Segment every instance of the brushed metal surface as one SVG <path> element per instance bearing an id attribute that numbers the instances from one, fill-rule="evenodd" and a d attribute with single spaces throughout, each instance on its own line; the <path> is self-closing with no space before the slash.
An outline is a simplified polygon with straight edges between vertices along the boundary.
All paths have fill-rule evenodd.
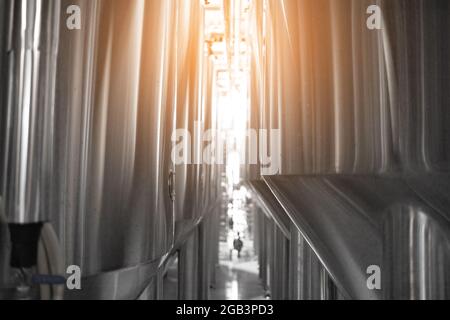
<path id="1" fill-rule="evenodd" d="M 175 204 L 176 238 L 178 239 L 188 232 L 200 222 L 202 216 L 200 200 L 204 191 L 201 185 L 202 168 L 199 161 L 202 151 L 193 149 L 194 141 L 200 139 L 197 134 L 198 130 L 203 129 L 204 124 L 201 111 L 202 103 L 201 96 L 203 92 L 201 82 L 203 75 L 204 52 L 203 43 L 203 22 L 202 7 L 200 1 L 177 1 L 178 16 L 176 20 L 177 60 L 178 73 L 176 97 L 176 129 L 185 130 L 191 135 L 191 154 L 187 162 L 176 166 L 175 189 Z M 200 123 L 199 127 L 194 126 L 196 122 Z"/>
<path id="2" fill-rule="evenodd" d="M 267 176 L 253 188 L 259 193 L 259 206 L 274 219 L 258 214 L 261 277 L 274 298 L 331 299 L 340 297 L 366 299 L 438 299 L 450 297 L 449 195 L 450 143 L 449 119 L 450 87 L 450 2 L 435 0 L 378 0 L 383 13 L 383 29 L 371 31 L 366 27 L 368 0 L 268 0 L 252 2 L 250 17 L 251 76 L 249 126 L 256 129 L 280 129 L 280 154 L 271 155 L 280 163 L 279 176 Z M 211 243 L 216 243 L 210 223 L 218 220 L 222 167 L 194 163 L 202 157 L 201 150 L 192 150 L 191 163 L 175 166 L 170 162 L 172 129 L 186 129 L 197 143 L 196 131 L 217 128 L 217 115 L 212 112 L 214 65 L 204 46 L 203 5 L 201 1 L 99 0 L 8 0 L 0 2 L 0 173 L 3 216 L 0 231 L 0 284 L 9 286 L 7 222 L 23 223 L 50 220 L 59 235 L 66 264 L 81 266 L 87 290 L 80 294 L 68 293 L 68 298 L 116 299 L 160 296 L 161 266 L 168 255 L 183 247 L 185 297 L 206 296 Z M 64 24 L 68 5 L 79 5 L 82 13 L 82 31 L 68 30 Z M 383 290 L 368 291 L 366 267 L 380 264 L 383 274 Z M 261 167 L 246 165 L 245 179 L 259 179 Z M 231 1 L 225 1 L 225 16 L 231 18 Z"/>
<path id="3" fill-rule="evenodd" d="M 199 108 L 199 98 L 194 96 L 200 86 L 199 65 L 203 58 L 201 37 L 194 39 L 187 36 L 186 31 L 200 34 L 202 9 L 199 2 L 126 0 L 100 1 L 75 0 L 47 1 L 2 1 L 2 7 L 11 6 L 12 31 L 2 33 L 2 45 L 13 31 L 13 40 L 2 52 L 2 59 L 7 55 L 12 59 L 21 53 L 34 58 L 22 61 L 23 66 L 36 73 L 35 82 L 30 89 L 18 80 L 33 78 L 20 68 L 20 60 L 12 60 L 6 64 L 10 68 L 9 121 L 15 130 L 2 125 L 7 137 L 5 176 L 2 192 L 8 212 L 23 222 L 44 217 L 52 222 L 59 236 L 67 265 L 80 265 L 87 286 L 84 297 L 101 298 L 135 298 L 146 278 L 150 279 L 157 268 L 144 266 L 158 264 L 173 249 L 175 233 L 175 208 L 170 198 L 167 183 L 172 166 L 169 156 L 172 148 L 171 135 L 178 119 L 195 120 L 190 113 Z M 70 5 L 78 5 L 82 13 L 82 31 L 69 30 L 58 23 L 67 17 L 64 8 Z M 13 99 L 26 98 L 29 93 L 40 98 L 22 106 L 30 109 L 32 122 L 25 123 L 25 115 L 14 104 Z M 177 89 L 191 100 L 184 106 L 177 97 Z M 30 19 L 28 29 L 21 33 L 18 28 L 24 25 L 22 18 Z M 197 186 L 197 176 L 192 176 L 188 192 Z M 187 13 L 190 19 L 174 23 L 176 17 Z M 201 211 L 191 208 L 186 219 Z M 185 28 L 186 21 L 193 27 L 192 31 Z M 2 101 L 2 112 L 7 109 Z M 22 43 L 20 35 L 26 36 Z M 143 267 L 146 271 L 139 277 Z M 16 206 L 20 212 L 14 212 Z"/>
<path id="4" fill-rule="evenodd" d="M 145 263 L 127 268 L 100 273 L 96 275 L 86 277 L 82 279 L 82 290 L 66 290 L 65 295 L 65 299 L 70 300 L 135 300 L 140 297 L 147 287 L 151 286 L 158 269 L 160 261 L 155 261 Z"/>
<path id="5" fill-rule="evenodd" d="M 412 201 L 411 203 L 399 204 L 390 207 L 385 213 L 383 224 L 383 266 L 384 270 L 383 285 L 387 289 L 384 293 L 384 299 L 406 299 L 427 300 L 448 299 L 450 295 L 450 277 L 449 273 L 450 253 L 450 226 L 448 222 L 444 222 L 435 216 L 436 212 L 422 203 Z"/>
<path id="6" fill-rule="evenodd" d="M 60 66 L 68 72 L 59 74 L 62 93 L 59 97 L 62 107 L 57 111 L 62 123 L 55 134 L 61 142 L 58 146 L 57 153 L 59 167 L 55 192 L 58 198 L 53 211 L 66 255 L 66 263 L 80 265 L 85 277 L 96 275 L 102 272 L 130 267 L 162 258 L 171 247 L 171 211 L 165 212 L 163 193 L 157 189 L 164 190 L 166 174 L 161 169 L 165 165 L 162 140 L 162 111 L 166 87 L 162 68 L 167 66 L 165 51 L 166 30 L 170 13 L 165 3 L 140 1 L 117 1 L 106 2 L 82 1 L 78 3 L 84 12 L 89 12 L 85 21 L 85 27 L 90 32 L 74 33 L 66 31 L 63 35 L 64 43 L 75 48 L 75 53 L 69 49 L 60 55 Z M 159 27 L 161 32 L 152 32 Z"/>
<path id="7" fill-rule="evenodd" d="M 450 137 L 444 125 L 450 114 L 446 106 L 449 102 L 449 45 L 446 36 L 450 30 L 447 17 L 450 11 L 448 3 L 440 1 L 393 1 L 379 1 L 384 21 L 382 30 L 371 30 L 366 27 L 367 9 L 372 3 L 365 0 L 351 0 L 335 1 L 286 0 L 282 1 L 269 1 L 265 11 L 256 4 L 252 8 L 253 55 L 252 94 L 253 107 L 259 119 L 260 128 L 281 129 L 281 155 L 277 155 L 281 164 L 280 174 L 372 173 L 408 171 L 449 171 L 448 145 Z"/>
<path id="8" fill-rule="evenodd" d="M 281 129 L 280 139 L 281 153 L 276 155 L 281 165 L 279 176 L 264 177 L 272 191 L 346 297 L 365 299 L 398 298 L 415 299 L 448 298 L 448 275 L 442 271 L 448 269 L 447 228 L 449 203 L 444 191 L 448 185 L 449 158 L 448 154 L 449 132 L 444 126 L 449 117 L 449 57 L 449 3 L 440 1 L 378 1 L 384 17 L 382 30 L 370 30 L 366 25 L 370 1 L 292 0 L 268 1 L 265 10 L 256 4 L 252 8 L 253 53 L 252 57 L 253 109 L 259 119 L 261 128 Z M 371 264 L 385 267 L 384 273 L 390 280 L 381 291 L 368 291 L 366 268 Z"/>
<path id="9" fill-rule="evenodd" d="M 53 164 L 51 154 L 54 143 L 52 122 L 54 122 L 55 102 L 56 61 L 58 52 L 60 1 L 37 0 L 33 1 L 20 0 L 22 1 L 4 1 L 2 14 L 6 18 L 2 21 L 4 29 L 3 39 L 2 61 L 6 61 L 6 76 L 2 75 L 3 80 L 2 87 L 2 116 L 3 120 L 2 131 L 3 159 L 2 192 L 6 214 L 10 223 L 30 223 L 48 220 L 50 201 L 48 195 L 51 189 L 51 180 L 48 173 L 52 171 Z"/>
<path id="10" fill-rule="evenodd" d="M 264 181 L 260 180 L 248 182 L 256 195 L 256 200 L 259 207 L 263 209 L 265 214 L 274 220 L 274 221 L 287 239 L 290 239 L 291 233 L 290 228 L 291 222 L 289 218 L 285 212 L 283 208 L 273 194 Z"/>
<path id="11" fill-rule="evenodd" d="M 422 194 L 409 187 L 420 180 L 420 184 L 438 179 L 428 175 L 412 178 L 387 176 L 335 175 L 315 175 L 311 176 L 284 176 L 264 178 L 286 212 L 315 252 L 338 286 L 342 293 L 351 298 L 360 299 L 380 299 L 384 298 L 405 299 L 448 299 L 448 290 L 449 276 L 446 268 L 450 254 L 449 217 L 447 211 L 439 211 L 437 204 L 448 201 L 448 195 L 441 193 L 432 200 L 424 201 Z M 369 290 L 366 283 L 368 276 L 366 272 L 368 267 L 373 265 L 380 266 L 384 280 L 382 290 Z"/>

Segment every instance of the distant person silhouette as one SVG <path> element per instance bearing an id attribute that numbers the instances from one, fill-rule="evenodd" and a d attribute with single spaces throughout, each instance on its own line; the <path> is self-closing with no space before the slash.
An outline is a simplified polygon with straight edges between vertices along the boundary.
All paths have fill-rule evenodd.
<path id="1" fill-rule="evenodd" d="M 240 237 L 240 233 L 238 233 L 238 237 L 234 240 L 233 245 L 234 249 L 237 250 L 238 254 L 238 258 L 242 257 L 241 256 L 241 251 L 243 247 L 243 242 Z"/>

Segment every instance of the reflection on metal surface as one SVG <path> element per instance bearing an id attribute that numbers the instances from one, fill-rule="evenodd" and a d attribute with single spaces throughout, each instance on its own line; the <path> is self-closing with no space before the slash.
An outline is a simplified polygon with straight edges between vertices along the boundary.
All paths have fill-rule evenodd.
<path id="1" fill-rule="evenodd" d="M 6 24 L 6 47 L 2 53 L 1 59 L 7 61 L 6 77 L 2 75 L 6 84 L 2 104 L 6 111 L 4 115 L 6 119 L 2 127 L 4 138 L 3 170 L 2 193 L 4 199 L 5 211 L 10 223 L 26 223 L 41 222 L 47 219 L 51 202 L 48 196 L 51 186 L 51 180 L 47 173 L 52 170 L 52 161 L 51 154 L 54 143 L 52 124 L 54 120 L 55 105 L 56 60 L 58 51 L 59 35 L 59 23 L 60 1 L 39 0 L 35 1 L 7 1 L 3 6 Z"/>
<path id="2" fill-rule="evenodd" d="M 109 272 L 104 272 L 100 274 L 84 278 L 82 282 L 82 290 L 76 291 L 66 290 L 65 297 L 66 299 L 87 300 L 124 300 L 137 299 L 147 287 L 151 284 L 152 279 L 159 267 L 159 262 L 151 262 L 148 263 L 128 268 Z"/>
<path id="3" fill-rule="evenodd" d="M 386 289 L 384 298 L 389 299 L 416 299 L 421 300 L 442 299 L 450 297 L 450 272 L 448 266 L 450 262 L 450 224 L 443 222 L 436 218 L 434 210 L 427 208 L 424 204 L 410 203 L 411 204 L 396 205 L 389 208 L 385 214 L 383 226 L 383 268 L 385 269 L 383 285 Z"/>
<path id="4" fill-rule="evenodd" d="M 252 181 L 249 183 L 257 195 L 257 200 L 260 207 L 264 210 L 266 214 L 271 216 L 274 220 L 277 225 L 281 230 L 287 239 L 290 239 L 290 225 L 291 223 L 283 208 L 279 203 L 265 182 L 261 180 L 256 181 Z"/>
<path id="5" fill-rule="evenodd" d="M 1 88 L 2 152 L 2 194 L 9 222 L 19 223 L 50 220 L 57 231 L 63 250 L 66 265 L 80 265 L 87 290 L 80 295 L 68 291 L 68 297 L 105 298 L 136 298 L 153 276 L 175 244 L 180 245 L 206 214 L 214 210 L 217 205 L 218 183 L 221 167 L 192 167 L 175 168 L 169 160 L 173 142 L 169 139 L 175 126 L 191 128 L 198 115 L 204 115 L 206 127 L 213 127 L 216 120 L 210 111 L 212 99 L 202 100 L 202 88 L 212 75 L 209 56 L 205 56 L 201 22 L 204 12 L 200 1 L 90 0 L 35 0 L 2 1 L 0 14 L 10 21 L 8 30 L 1 29 L 1 69 L 8 68 L 6 86 Z M 69 4 L 79 6 L 82 13 L 82 32 L 71 32 L 60 20 Z M 8 267 L 2 267 L 1 274 L 8 274 Z M 166 182 L 170 174 L 171 178 L 170 189 Z M 1 263 L 9 264 L 6 257 Z"/>
<path id="6" fill-rule="evenodd" d="M 449 232 L 450 222 L 448 213 L 431 209 L 444 201 L 448 201 L 448 196 L 441 192 L 440 197 L 436 194 L 433 202 L 423 202 L 422 196 L 409 187 L 419 181 L 424 183 L 434 178 L 426 175 L 420 177 L 408 178 L 390 176 L 325 175 L 321 176 L 285 176 L 264 178 L 289 216 L 313 249 L 342 292 L 350 298 L 366 299 L 381 298 L 401 298 L 416 299 L 427 298 L 442 299 L 448 297 L 449 274 L 438 270 L 446 265 L 450 256 L 449 246 L 450 240 Z M 366 283 L 367 278 L 366 269 L 372 265 L 380 266 L 385 280 L 382 290 L 368 290 Z M 425 273 L 429 276 L 432 270 L 433 278 L 424 278 Z M 404 278 L 407 273 L 409 277 Z"/>
<path id="7" fill-rule="evenodd" d="M 128 299 L 161 298 L 168 259 L 179 252 L 178 297 L 193 299 L 208 297 L 209 284 L 215 281 L 221 223 L 232 194 L 246 180 L 254 192 L 252 200 L 230 208 L 230 216 L 255 217 L 255 235 L 261 279 L 272 299 L 437 299 L 450 298 L 450 129 L 450 41 L 450 1 L 433 0 L 377 0 L 383 16 L 382 30 L 367 29 L 367 7 L 373 4 L 371 0 L 114 0 L 0 0 L 0 296 L 11 296 L 16 280 L 10 267 L 11 231 L 7 224 L 52 223 L 63 252 L 54 259 L 56 266 L 80 265 L 83 275 L 83 292 L 66 292 L 66 298 Z M 238 151 L 254 150 L 245 129 L 276 130 L 282 134 L 269 144 L 280 149 L 280 154 L 272 154 L 272 163 L 281 163 L 280 175 L 260 177 L 265 166 L 245 164 Z M 222 130 L 232 128 L 233 153 L 223 165 L 209 165 L 200 161 L 205 144 L 201 132 Z M 171 161 L 174 129 L 190 131 L 195 146 L 191 164 L 174 165 Z M 68 5 L 79 5 L 82 15 L 82 30 L 68 30 L 64 22 Z M 382 290 L 367 288 L 368 266 L 381 266 Z M 56 236 L 42 234 L 41 253 L 56 248 Z M 37 266 L 52 272 L 43 259 Z M 235 282 L 231 282 L 230 295 L 236 297 Z M 246 232 L 251 228 L 242 222 L 239 231 Z M 212 145 L 218 148 L 219 137 L 212 137 Z M 50 294 L 43 287 L 42 299 Z"/>
<path id="8" fill-rule="evenodd" d="M 334 1 L 330 0 L 268 0 L 251 5 L 252 87 L 251 94 L 253 121 L 261 128 L 279 128 L 281 132 L 281 175 L 263 177 L 296 228 L 311 247 L 339 289 L 338 296 L 363 299 L 400 298 L 413 299 L 448 298 L 448 274 L 439 269 L 448 270 L 448 207 L 449 131 L 444 128 L 450 114 L 446 106 L 449 102 L 450 48 L 446 35 L 450 31 L 448 3 L 437 1 L 378 1 L 384 20 L 382 31 L 366 29 L 366 8 L 373 3 L 365 0 Z M 367 269 L 371 264 L 380 266 L 384 277 L 382 290 L 369 290 L 366 285 Z M 261 265 L 269 264 L 276 244 L 263 246 Z M 264 278 L 270 282 L 270 273 L 278 274 L 268 266 L 263 268 Z M 307 258 L 307 252 L 297 252 L 299 259 Z M 297 266 L 291 258 L 291 275 Z M 298 245 L 290 243 L 292 253 Z"/>

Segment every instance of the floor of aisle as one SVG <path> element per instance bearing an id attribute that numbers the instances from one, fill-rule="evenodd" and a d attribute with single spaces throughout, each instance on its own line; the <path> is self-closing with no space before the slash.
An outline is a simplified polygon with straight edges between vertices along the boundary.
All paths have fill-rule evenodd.
<path id="1" fill-rule="evenodd" d="M 216 268 L 216 279 L 215 284 L 210 290 L 210 300 L 265 300 L 265 292 L 261 281 L 259 277 L 259 269 L 257 256 L 254 255 L 253 244 L 248 239 L 239 259 L 237 256 L 237 252 L 233 250 L 230 257 L 229 244 L 224 241 L 220 241 L 219 256 L 220 263 Z"/>
<path id="2" fill-rule="evenodd" d="M 216 282 L 215 287 L 210 289 L 210 300 L 264 300 L 264 290 L 258 275 L 258 266 L 257 261 L 253 260 L 248 261 L 222 261 L 216 270 Z"/>

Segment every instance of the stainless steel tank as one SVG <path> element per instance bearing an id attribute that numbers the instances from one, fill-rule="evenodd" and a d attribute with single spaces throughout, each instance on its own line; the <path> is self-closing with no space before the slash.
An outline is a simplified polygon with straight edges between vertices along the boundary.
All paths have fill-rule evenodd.
<path id="1" fill-rule="evenodd" d="M 190 150 L 190 155 L 186 157 L 184 162 L 175 167 L 175 206 L 176 240 L 180 240 L 194 228 L 201 218 L 200 202 L 202 190 L 200 186 L 201 170 L 201 148 L 195 149 L 195 145 L 199 146 L 199 132 L 204 129 L 204 125 L 201 110 L 202 100 L 201 102 L 202 86 L 201 81 L 203 74 L 204 50 L 202 29 L 203 17 L 203 7 L 199 1 L 188 2 L 184 1 L 177 1 L 178 14 L 176 22 L 177 30 L 177 65 L 176 120 L 176 130 L 184 130 L 190 135 L 190 141 L 186 143 L 186 150 Z"/>
<path id="2" fill-rule="evenodd" d="M 436 278 L 423 277 L 424 270 L 448 269 L 448 239 L 440 228 L 449 228 L 448 198 L 443 191 L 448 182 L 448 132 L 443 125 L 448 118 L 449 82 L 449 46 L 447 42 L 449 5 L 441 1 L 378 1 L 382 24 L 380 30 L 368 28 L 367 21 L 373 11 L 367 10 L 374 4 L 369 1 L 290 0 L 274 1 L 269 0 L 254 6 L 253 81 L 264 84 L 252 93 L 254 101 L 262 101 L 259 110 L 261 128 L 281 129 L 280 176 L 268 176 L 264 179 L 321 262 L 341 292 L 346 298 L 448 298 L 448 274 L 435 270 Z M 384 283 L 381 290 L 370 290 L 366 285 L 367 269 L 371 264 L 379 265 L 391 282 Z M 392 228 L 401 218 L 411 229 Z M 422 249 L 431 240 L 439 249 Z M 259 38 L 263 39 L 264 50 L 259 49 Z M 415 272 L 422 262 L 428 265 Z M 405 274 L 405 278 L 391 275 Z M 418 187 L 427 184 L 428 189 Z"/>
<path id="3" fill-rule="evenodd" d="M 183 86 L 179 75 L 185 72 L 183 61 L 176 61 L 176 31 L 174 21 L 180 6 L 176 1 L 99 1 L 78 0 L 74 1 L 24 1 L 2 2 L 2 14 L 8 15 L 8 32 L 2 32 L 2 67 L 8 68 L 7 86 L 2 86 L 2 103 L 2 129 L 5 133 L 2 184 L 2 195 L 9 222 L 20 223 L 50 221 L 57 231 L 64 254 L 65 265 L 80 265 L 86 289 L 81 294 L 86 298 L 136 298 L 151 281 L 161 262 L 172 249 L 174 238 L 174 210 L 168 183 L 172 168 L 170 156 L 172 148 L 171 135 L 176 123 L 176 89 Z M 79 6 L 82 19 L 81 30 L 71 30 L 66 27 L 66 9 L 70 6 Z M 196 2 L 191 14 L 200 17 L 200 4 Z M 200 37 L 197 42 L 186 41 L 187 45 L 200 48 Z M 78 298 L 80 293 L 69 292 L 68 298 Z M 197 89 L 190 85 L 191 94 Z M 186 2 L 183 9 L 190 8 Z"/>
<path id="4" fill-rule="evenodd" d="M 136 297 L 145 287 L 157 269 L 159 264 L 172 248 L 174 229 L 173 211 L 169 196 L 168 181 L 170 166 L 171 134 L 174 112 L 170 99 L 174 85 L 173 57 L 170 53 L 174 46 L 171 40 L 173 33 L 173 3 L 169 2 L 134 0 L 130 1 L 79 1 L 82 11 L 87 13 L 85 26 L 90 32 L 76 33 L 65 31 L 63 39 L 78 52 L 72 55 L 69 51 L 59 57 L 62 68 L 74 68 L 61 75 L 60 115 L 62 122 L 58 136 L 61 142 L 58 149 L 59 163 L 61 167 L 57 192 L 59 199 L 54 215 L 59 226 L 68 264 L 80 265 L 88 282 L 93 282 L 93 297 L 109 297 L 113 284 L 110 279 L 129 282 L 116 297 Z"/>
<path id="5" fill-rule="evenodd" d="M 54 144 L 53 125 L 55 109 L 56 62 L 59 45 L 59 21 L 60 1 L 27 1 L 6 1 L 3 5 L 5 20 L 2 20 L 4 31 L 2 38 L 3 45 L 2 58 L 6 75 L 2 82 L 2 116 L 4 120 L 2 127 L 3 144 L 2 191 L 5 212 L 10 223 L 24 224 L 42 222 L 48 219 L 50 202 L 51 178 L 49 174 L 53 168 L 51 152 Z"/>

